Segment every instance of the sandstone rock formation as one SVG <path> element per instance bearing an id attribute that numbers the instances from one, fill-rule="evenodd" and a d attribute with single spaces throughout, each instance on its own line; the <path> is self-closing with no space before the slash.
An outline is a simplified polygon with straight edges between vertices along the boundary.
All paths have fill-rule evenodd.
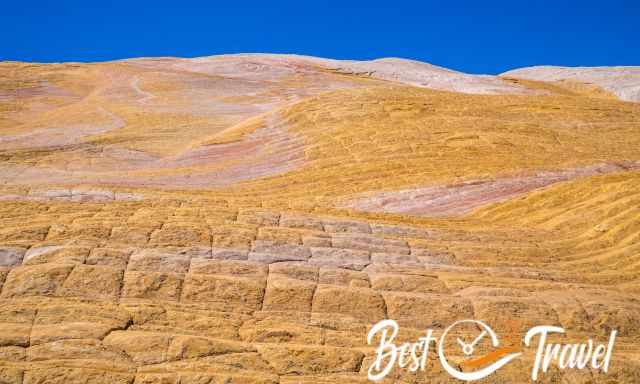
<path id="1" fill-rule="evenodd" d="M 640 383 L 640 130 L 640 104 L 633 102 L 634 75 L 617 75 L 619 69 L 584 69 L 568 75 L 523 69 L 501 77 L 468 75 L 409 60 L 342 61 L 290 55 L 227 55 L 192 59 L 150 58 L 91 64 L 0 63 L 0 383 L 366 383 L 375 348 L 365 340 L 373 323 L 390 317 L 401 325 L 400 341 L 416 340 L 430 327 L 438 334 L 457 319 L 477 319 L 489 323 L 507 347 L 522 348 L 523 332 L 535 325 L 557 325 L 568 329 L 562 342 L 605 341 L 613 329 L 619 331 L 610 371 L 550 369 L 542 383 Z M 394 370 L 383 383 L 458 383 L 433 358 L 425 371 Z M 480 382 L 491 383 L 529 383 L 534 351 L 528 350 L 522 358 Z M 460 352 L 452 357 L 462 367 L 465 358 Z"/>
<path id="2" fill-rule="evenodd" d="M 596 85 L 614 94 L 622 100 L 640 102 L 640 67 L 570 67 L 536 66 L 538 67 L 521 68 L 503 73 L 501 76 L 543 81 L 564 81 L 569 80 Z"/>

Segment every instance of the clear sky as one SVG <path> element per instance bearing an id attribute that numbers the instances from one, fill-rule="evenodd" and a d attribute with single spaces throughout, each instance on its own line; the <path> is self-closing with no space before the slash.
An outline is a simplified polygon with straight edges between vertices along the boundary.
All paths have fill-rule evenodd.
<path id="1" fill-rule="evenodd" d="M 334 1 L 312 0 L 284 1 L 200 1 L 184 0 L 172 2 L 154 1 L 4 1 L 0 11 L 0 59 L 45 62 L 72 61 L 96 61 L 145 56 L 170 56 L 191 57 L 227 53 L 254 52 L 295 53 L 342 59 L 368 59 L 393 56 L 415 59 L 471 73 L 499 73 L 513 68 L 541 64 L 574 66 L 623 65 L 640 65 L 640 0 L 537 1 L 533 0 L 491 1 L 406 1 L 400 0 Z"/>

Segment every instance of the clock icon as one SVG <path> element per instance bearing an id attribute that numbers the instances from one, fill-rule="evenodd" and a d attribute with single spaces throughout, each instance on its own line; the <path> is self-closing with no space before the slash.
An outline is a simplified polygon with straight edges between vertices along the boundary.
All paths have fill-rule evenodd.
<path id="1" fill-rule="evenodd" d="M 488 325 L 481 321 L 477 320 L 459 320 L 448 327 L 441 336 L 438 344 L 438 353 L 441 364 L 448 373 L 459 380 L 468 381 L 475 381 L 486 377 L 522 354 L 521 352 L 509 353 L 485 367 L 475 371 L 469 372 L 463 372 L 455 368 L 449 363 L 445 354 L 444 349 L 448 336 L 452 329 L 464 324 L 473 324 L 479 328 L 481 332 L 471 343 L 467 343 L 458 337 L 456 340 L 458 345 L 462 346 L 462 351 L 465 356 L 469 356 L 473 354 L 476 346 L 484 339 L 488 336 L 490 339 L 491 345 L 495 348 L 499 347 L 499 341 L 497 335 Z"/>
<path id="2" fill-rule="evenodd" d="M 461 345 L 463 353 L 468 356 L 472 355 L 474 352 L 475 346 L 487 335 L 487 331 L 486 330 L 482 330 L 481 334 L 469 344 L 464 343 L 460 338 L 457 338 L 457 342 Z"/>

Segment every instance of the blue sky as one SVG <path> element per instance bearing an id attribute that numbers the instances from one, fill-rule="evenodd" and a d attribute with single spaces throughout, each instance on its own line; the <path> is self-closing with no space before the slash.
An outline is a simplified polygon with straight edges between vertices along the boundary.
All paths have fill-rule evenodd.
<path id="1" fill-rule="evenodd" d="M 368 59 L 393 56 L 416 59 L 471 73 L 499 73 L 513 68 L 541 64 L 576 66 L 619 65 L 640 65 L 640 1 L 561 1 L 414 1 L 388 0 L 384 2 L 369 1 L 223 1 L 101 1 L 56 1 L 4 1 L 0 15 L 0 59 L 45 62 L 72 61 L 96 61 L 145 56 L 172 56 L 191 57 L 227 53 L 254 52 L 296 53 L 343 59 Z"/>

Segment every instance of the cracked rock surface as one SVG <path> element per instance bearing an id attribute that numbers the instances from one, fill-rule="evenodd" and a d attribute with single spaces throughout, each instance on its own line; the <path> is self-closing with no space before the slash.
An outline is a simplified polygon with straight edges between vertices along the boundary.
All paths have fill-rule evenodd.
<path id="1" fill-rule="evenodd" d="M 628 102 L 630 93 L 608 85 L 619 77 L 594 70 L 605 83 L 574 75 L 571 82 L 538 71 L 535 78 L 518 71 L 502 77 L 468 75 L 409 60 L 342 61 L 289 55 L 227 55 L 192 59 L 150 58 L 91 64 L 53 64 L 0 62 L 0 383 L 164 383 L 187 384 L 242 383 L 365 383 L 375 352 L 365 340 L 370 327 L 381 319 L 394 319 L 402 326 L 396 342 L 415 341 L 430 327 L 438 337 L 447 326 L 460 319 L 478 319 L 490 324 L 506 347 L 521 348 L 524 333 L 535 325 L 557 325 L 568 331 L 557 343 L 605 342 L 614 328 L 618 335 L 609 372 L 562 370 L 554 364 L 542 383 L 640 383 L 640 104 Z M 425 371 L 394 370 L 382 383 L 455 383 L 431 352 Z M 480 383 L 528 383 L 535 350 L 527 349 L 523 356 Z M 463 366 L 466 357 L 452 346 L 452 361 Z M 459 337 L 471 340 L 478 330 L 462 329 Z M 478 346 L 482 353 L 492 351 L 488 342 Z"/>

